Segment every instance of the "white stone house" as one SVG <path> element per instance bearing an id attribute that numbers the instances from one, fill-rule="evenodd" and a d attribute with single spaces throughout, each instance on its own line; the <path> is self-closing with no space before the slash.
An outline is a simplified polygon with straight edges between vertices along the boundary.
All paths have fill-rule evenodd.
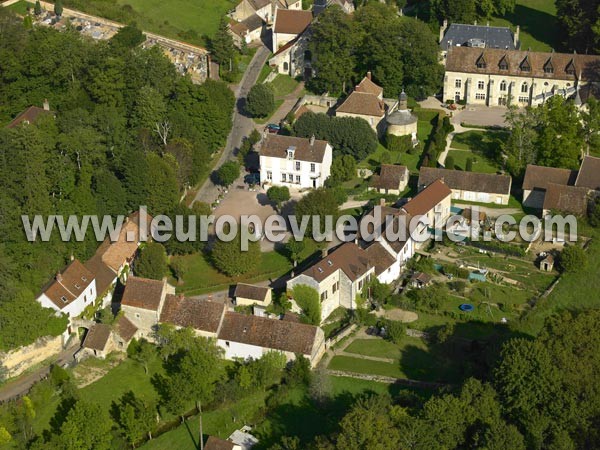
<path id="1" fill-rule="evenodd" d="M 90 271 L 77 259 L 73 259 L 65 268 L 62 272 L 57 273 L 54 279 L 47 284 L 36 300 L 45 308 L 50 308 L 71 318 L 79 316 L 87 306 L 93 305 L 97 297 L 96 282 L 94 274 Z"/>
<path id="2" fill-rule="evenodd" d="M 269 134 L 265 138 L 259 150 L 260 172 L 260 178 L 263 185 L 285 186 L 298 189 L 317 188 L 324 186 L 326 179 L 330 176 L 333 150 L 331 146 L 327 141 Z"/>
<path id="3" fill-rule="evenodd" d="M 299 36 L 310 26 L 313 18 L 311 11 L 296 10 L 280 9 L 276 9 L 275 18 L 273 26 L 272 39 L 272 49 L 273 53 L 277 53 L 279 49 Z"/>

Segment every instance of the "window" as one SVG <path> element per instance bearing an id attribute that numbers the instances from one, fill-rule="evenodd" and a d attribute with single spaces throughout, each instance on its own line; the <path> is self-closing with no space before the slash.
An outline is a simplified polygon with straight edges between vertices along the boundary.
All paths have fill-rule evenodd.
<path id="1" fill-rule="evenodd" d="M 87 303 L 87 297 L 88 296 L 84 295 L 84 303 Z"/>
<path id="2" fill-rule="evenodd" d="M 87 280 L 88 279 L 84 276 L 81 277 L 82 281 L 86 282 Z"/>
<path id="3" fill-rule="evenodd" d="M 81 289 L 81 287 L 78 283 L 74 283 L 76 284 L 74 285 L 76 289 L 79 289 L 77 290 Z"/>
<path id="4" fill-rule="evenodd" d="M 289 66 L 288 62 L 284 62 L 283 64 L 283 68 L 284 72 L 287 72 L 289 70 Z"/>
<path id="5" fill-rule="evenodd" d="M 571 60 L 567 66 L 565 70 L 566 73 L 570 75 L 574 75 L 576 71 L 575 68 L 573 60 Z"/>
<path id="6" fill-rule="evenodd" d="M 503 92 L 507 90 L 507 84 L 505 80 L 503 80 L 500 84 L 500 91 L 504 91 Z"/>
<path id="7" fill-rule="evenodd" d="M 294 179 L 294 175 L 292 174 L 288 174 L 288 179 L 290 183 L 292 183 Z"/>
<path id="8" fill-rule="evenodd" d="M 295 170 L 298 171 L 300 170 L 301 165 L 300 161 L 296 161 L 295 164 Z"/>
<path id="9" fill-rule="evenodd" d="M 360 280 L 358 285 L 358 289 L 360 292 L 363 288 L 364 284 L 364 280 Z"/>
<path id="10" fill-rule="evenodd" d="M 529 97 L 520 96 L 518 99 L 518 102 L 523 103 L 528 103 L 529 101 Z"/>
<path id="11" fill-rule="evenodd" d="M 508 64 L 505 56 L 503 56 L 499 63 L 499 69 L 505 71 L 509 70 L 508 69 Z"/>
<path id="12" fill-rule="evenodd" d="M 301 183 L 301 179 L 300 175 L 296 175 L 296 184 L 300 184 Z"/>
<path id="13" fill-rule="evenodd" d="M 293 159 L 294 155 L 294 154 L 293 150 L 288 150 L 287 155 L 288 159 Z"/>
<path id="14" fill-rule="evenodd" d="M 462 81 L 461 79 L 457 79 L 456 81 L 455 79 L 455 88 L 461 88 L 462 86 Z"/>
<path id="15" fill-rule="evenodd" d="M 67 303 L 68 300 L 67 299 L 65 296 L 61 296 L 61 300 L 65 303 Z"/>
<path id="16" fill-rule="evenodd" d="M 455 101 L 457 102 L 461 100 L 461 93 L 457 91 L 456 93 L 455 91 Z"/>
<path id="17" fill-rule="evenodd" d="M 485 82 L 483 81 L 478 81 L 478 89 L 481 90 L 485 89 Z"/>
<path id="18" fill-rule="evenodd" d="M 326 291 L 325 291 L 321 293 L 320 298 L 321 302 L 323 302 L 323 301 L 327 300 L 328 294 L 327 296 L 328 292 Z"/>
<path id="19" fill-rule="evenodd" d="M 521 92 L 523 93 L 527 93 L 529 90 L 528 85 L 526 82 L 522 84 L 521 88 Z"/>
<path id="20" fill-rule="evenodd" d="M 487 64 L 482 53 L 481 56 L 477 59 L 476 63 L 476 67 L 479 69 L 486 69 L 487 65 Z"/>
<path id="21" fill-rule="evenodd" d="M 335 283 L 334 282 L 332 289 L 332 293 L 336 293 L 338 291 L 339 287 L 339 281 Z"/>
<path id="22" fill-rule="evenodd" d="M 226 347 L 230 348 L 228 347 L 230 347 L 230 342 L 228 341 L 225 342 Z"/>
<path id="23" fill-rule="evenodd" d="M 286 174 L 281 174 L 281 182 L 284 182 L 285 184 L 286 180 Z"/>
<path id="24" fill-rule="evenodd" d="M 310 170 L 313 174 L 316 170 L 316 166 L 315 163 L 311 163 L 310 168 Z"/>
<path id="25" fill-rule="evenodd" d="M 544 66 L 544 73 L 550 74 L 554 73 L 553 65 L 552 64 L 551 60 L 548 60 Z"/>
<path id="26" fill-rule="evenodd" d="M 478 100 L 484 100 L 486 99 L 486 95 L 482 93 L 476 93 L 475 97 L 477 101 Z"/>
<path id="27" fill-rule="evenodd" d="M 267 171 L 267 175 L 266 173 L 267 180 L 272 180 L 272 173 L 271 171 Z"/>
<path id="28" fill-rule="evenodd" d="M 529 72 L 531 71 L 531 67 L 527 56 L 521 63 L 520 66 L 521 71 L 525 72 Z"/>

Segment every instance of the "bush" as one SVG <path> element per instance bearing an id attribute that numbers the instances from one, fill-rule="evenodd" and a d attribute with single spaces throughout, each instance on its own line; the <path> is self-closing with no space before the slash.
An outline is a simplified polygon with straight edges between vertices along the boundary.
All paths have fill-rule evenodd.
<path id="1" fill-rule="evenodd" d="M 573 272 L 580 269 L 584 268 L 587 264 L 587 256 L 584 250 L 578 245 L 569 245 L 564 247 L 563 251 L 560 254 L 559 263 L 560 267 L 563 272 Z"/>
<path id="2" fill-rule="evenodd" d="M 386 339 L 396 344 L 400 343 L 406 334 L 406 328 L 404 324 L 398 321 L 392 321 L 388 320 L 383 324 L 386 330 Z"/>
<path id="3" fill-rule="evenodd" d="M 402 136 L 396 136 L 391 134 L 387 134 L 386 139 L 386 146 L 389 151 L 396 152 L 408 152 L 412 147 L 412 136 L 408 135 Z"/>
<path id="4" fill-rule="evenodd" d="M 262 84 L 255 84 L 250 90 L 246 99 L 246 111 L 253 117 L 267 117 L 272 113 L 275 108 L 275 100 L 273 90 L 270 85 Z"/>
<path id="5" fill-rule="evenodd" d="M 447 169 L 454 170 L 455 168 L 455 162 L 453 157 L 449 155 L 449 156 L 446 157 L 445 164 L 445 168 Z"/>
<path id="6" fill-rule="evenodd" d="M 240 175 L 240 164 L 235 161 L 228 161 L 223 164 L 217 171 L 217 176 L 219 181 L 222 185 L 227 187 L 234 183 Z"/>
<path id="7" fill-rule="evenodd" d="M 162 244 L 155 242 L 149 242 L 143 249 L 134 266 L 136 275 L 142 277 L 148 278 L 156 280 L 161 280 L 167 273 L 168 267 L 166 250 Z"/>
<path id="8" fill-rule="evenodd" d="M 472 172 L 473 170 L 473 160 L 470 156 L 469 158 L 467 158 L 465 165 L 465 170 L 469 172 Z"/>
<path id="9" fill-rule="evenodd" d="M 289 188 L 285 186 L 271 186 L 267 191 L 267 196 L 271 202 L 273 202 L 279 210 L 282 203 L 287 201 L 290 199 L 290 195 Z"/>
<path id="10" fill-rule="evenodd" d="M 321 321 L 321 308 L 319 294 L 315 289 L 307 285 L 295 285 L 291 291 L 291 295 L 296 302 L 303 311 L 303 317 L 307 323 L 314 325 L 319 325 Z"/>

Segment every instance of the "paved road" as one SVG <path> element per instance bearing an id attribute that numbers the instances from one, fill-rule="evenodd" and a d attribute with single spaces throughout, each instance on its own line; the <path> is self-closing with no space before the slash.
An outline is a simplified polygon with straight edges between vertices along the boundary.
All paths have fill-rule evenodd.
<path id="1" fill-rule="evenodd" d="M 245 98 L 251 87 L 256 83 L 262 68 L 270 55 L 270 51 L 267 47 L 263 45 L 257 51 L 247 68 L 242 79 L 235 92 L 236 102 L 236 106 L 233 115 L 233 126 L 227 141 L 226 146 L 215 166 L 215 170 L 228 160 L 234 159 L 234 152 L 241 144 L 243 137 L 248 136 L 255 126 L 254 121 L 250 118 L 243 115 L 242 110 Z M 201 201 L 210 204 L 214 202 L 217 198 L 219 193 L 219 189 L 209 177 L 199 190 L 194 201 Z"/>
<path id="2" fill-rule="evenodd" d="M 15 398 L 27 393 L 34 384 L 47 376 L 50 370 L 50 366 L 44 366 L 13 381 L 9 381 L 8 384 L 0 389 L 0 402 L 4 402 Z M 71 363 L 74 359 L 74 354 L 79 350 L 80 346 L 78 338 L 70 347 L 60 353 L 57 357 L 54 363 L 61 365 L 65 363 Z"/>

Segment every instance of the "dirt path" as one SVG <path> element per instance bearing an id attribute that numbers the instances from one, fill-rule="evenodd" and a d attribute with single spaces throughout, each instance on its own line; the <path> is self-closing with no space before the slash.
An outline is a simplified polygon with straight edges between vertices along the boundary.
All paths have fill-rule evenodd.
<path id="1" fill-rule="evenodd" d="M 396 384 L 411 387 L 415 387 L 427 389 L 438 389 L 451 386 L 451 384 L 440 383 L 398 378 L 367 374 L 363 374 L 351 372 L 327 369 L 327 374 L 331 376 L 346 377 L 389 384 Z"/>

